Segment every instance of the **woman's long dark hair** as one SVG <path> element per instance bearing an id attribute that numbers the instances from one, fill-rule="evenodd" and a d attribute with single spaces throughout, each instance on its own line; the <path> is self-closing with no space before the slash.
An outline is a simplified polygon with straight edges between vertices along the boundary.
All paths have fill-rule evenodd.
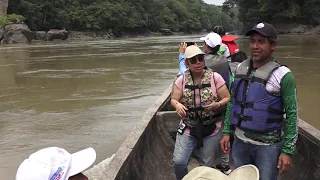
<path id="1" fill-rule="evenodd" d="M 210 50 L 210 53 L 209 54 L 217 55 L 217 53 L 219 50 L 220 49 L 220 45 L 218 45 L 213 48 L 207 45 L 207 46 Z"/>

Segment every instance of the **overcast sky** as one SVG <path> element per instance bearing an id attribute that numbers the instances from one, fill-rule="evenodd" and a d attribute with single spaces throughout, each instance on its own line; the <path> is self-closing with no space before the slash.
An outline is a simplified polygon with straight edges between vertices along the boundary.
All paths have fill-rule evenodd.
<path id="1" fill-rule="evenodd" d="M 222 3 L 226 0 L 204 0 L 205 2 L 209 4 L 222 5 Z"/>

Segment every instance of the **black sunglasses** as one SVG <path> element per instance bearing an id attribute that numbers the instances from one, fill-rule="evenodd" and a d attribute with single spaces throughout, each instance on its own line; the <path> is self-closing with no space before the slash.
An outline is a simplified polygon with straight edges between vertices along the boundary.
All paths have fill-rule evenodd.
<path id="1" fill-rule="evenodd" d="M 192 64 L 196 64 L 198 62 L 196 61 L 203 62 L 204 62 L 204 55 L 200 54 L 201 55 L 197 55 L 193 57 L 189 58 L 190 59 L 190 63 Z"/>

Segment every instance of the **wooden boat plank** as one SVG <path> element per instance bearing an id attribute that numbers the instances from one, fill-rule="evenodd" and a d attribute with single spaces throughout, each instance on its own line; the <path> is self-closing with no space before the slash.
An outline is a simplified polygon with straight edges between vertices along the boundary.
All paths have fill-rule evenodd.
<path id="1" fill-rule="evenodd" d="M 165 130 L 164 123 L 160 124 L 156 123 L 155 115 L 163 106 L 168 99 L 172 89 L 170 85 L 162 95 L 145 113 L 142 118 L 137 124 L 133 130 L 128 136 L 114 156 L 111 161 L 107 164 L 104 162 L 100 163 L 84 173 L 92 180 L 100 180 L 123 179 L 141 179 L 174 179 L 172 163 L 172 155 L 174 142 L 169 134 L 164 134 L 169 131 Z"/>

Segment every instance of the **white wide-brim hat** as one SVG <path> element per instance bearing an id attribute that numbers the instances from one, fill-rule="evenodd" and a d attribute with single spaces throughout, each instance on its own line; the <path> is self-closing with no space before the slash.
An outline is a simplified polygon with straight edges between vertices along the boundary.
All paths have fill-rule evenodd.
<path id="1" fill-rule="evenodd" d="M 183 179 L 184 180 L 259 180 L 259 171 L 256 166 L 252 165 L 245 165 L 238 168 L 233 171 L 228 175 L 226 175 L 220 171 L 216 169 L 204 166 L 202 166 L 195 168 L 186 175 Z"/>

